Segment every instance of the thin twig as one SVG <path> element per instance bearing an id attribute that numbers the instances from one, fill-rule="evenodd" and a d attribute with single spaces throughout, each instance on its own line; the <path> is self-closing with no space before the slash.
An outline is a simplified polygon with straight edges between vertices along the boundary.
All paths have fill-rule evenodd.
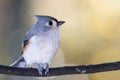
<path id="1" fill-rule="evenodd" d="M 62 67 L 50 68 L 50 69 L 47 75 L 41 75 L 43 76 L 39 75 L 39 74 L 37 70 L 38 69 L 28 68 L 22 68 L 12 67 L 1 65 L 0 66 L 0 74 L 14 75 L 17 76 L 24 76 L 39 77 L 37 76 L 41 77 L 54 76 L 67 75 L 82 74 L 88 74 L 92 73 L 105 72 L 109 71 L 120 70 L 120 60 L 119 62 L 105 63 L 101 64 L 89 65 L 72 66 L 66 66 Z"/>

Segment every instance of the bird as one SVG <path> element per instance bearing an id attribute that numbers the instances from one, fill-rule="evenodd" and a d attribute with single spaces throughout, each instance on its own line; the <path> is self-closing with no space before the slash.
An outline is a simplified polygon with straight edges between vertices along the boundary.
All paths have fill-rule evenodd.
<path id="1" fill-rule="evenodd" d="M 50 16 L 44 15 L 36 15 L 34 16 L 38 19 L 37 20 L 33 25 L 26 33 L 24 37 L 24 40 L 22 42 L 22 53 L 20 57 L 14 62 L 10 65 L 8 66 L 15 67 L 19 67 L 26 68 L 26 66 L 30 66 L 34 65 L 37 69 L 39 74 L 42 75 L 43 75 L 43 71 L 45 75 L 49 72 L 49 66 L 59 47 L 60 41 L 60 34 L 61 28 L 60 26 L 64 23 L 66 22 L 64 21 L 59 21 L 55 18 Z"/>

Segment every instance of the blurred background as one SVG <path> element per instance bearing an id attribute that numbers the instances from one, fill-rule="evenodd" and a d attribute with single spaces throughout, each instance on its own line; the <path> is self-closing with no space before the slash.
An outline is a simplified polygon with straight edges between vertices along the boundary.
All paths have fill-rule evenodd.
<path id="1" fill-rule="evenodd" d="M 60 47 L 57 54 L 53 60 L 51 66 L 53 67 L 57 66 L 70 65 L 79 65 L 98 64 L 108 62 L 120 61 L 120 0 L 0 0 L 0 64 L 7 65 L 11 64 L 13 61 L 17 59 L 21 52 L 21 44 L 24 37 L 25 32 L 31 27 L 36 20 L 34 16 L 35 15 L 47 15 L 52 16 L 58 19 L 59 20 L 63 20 L 67 22 L 60 28 L 62 28 L 61 33 L 61 42 Z M 41 78 L 36 77 L 38 78 L 12 76 L 0 75 L 0 80 L 34 80 L 41 80 L 39 79 L 48 80 L 79 80 L 119 80 L 120 78 L 120 71 L 112 71 L 110 72 L 98 73 L 94 74 L 84 75 L 70 75 L 57 77 Z"/>

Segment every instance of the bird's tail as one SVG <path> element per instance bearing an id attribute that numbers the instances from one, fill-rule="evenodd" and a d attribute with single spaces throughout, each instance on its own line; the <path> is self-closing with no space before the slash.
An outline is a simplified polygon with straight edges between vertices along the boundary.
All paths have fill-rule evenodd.
<path id="1" fill-rule="evenodd" d="M 17 59 L 17 60 L 10 65 L 8 66 L 15 67 L 20 67 L 25 68 L 26 66 L 25 60 L 24 59 L 22 55 Z"/>

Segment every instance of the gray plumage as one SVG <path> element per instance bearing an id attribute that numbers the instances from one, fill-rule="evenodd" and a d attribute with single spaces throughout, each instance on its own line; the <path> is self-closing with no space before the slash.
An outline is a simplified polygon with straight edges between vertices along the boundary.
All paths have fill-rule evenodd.
<path id="1" fill-rule="evenodd" d="M 9 66 L 20 67 L 26 67 L 24 66 L 28 65 L 30 66 L 34 64 L 38 70 L 40 75 L 42 75 L 43 69 L 45 69 L 45 75 L 49 70 L 49 65 L 51 61 L 51 60 L 54 56 L 59 46 L 60 38 L 60 25 L 61 25 L 65 22 L 63 21 L 59 21 L 56 19 L 50 16 L 44 16 L 36 15 L 37 19 L 37 21 L 32 27 L 26 34 L 22 44 L 23 52 L 23 53 L 19 59 L 18 57 L 18 61 L 17 59 L 12 65 Z M 45 64 L 45 68 L 44 66 Z"/>

